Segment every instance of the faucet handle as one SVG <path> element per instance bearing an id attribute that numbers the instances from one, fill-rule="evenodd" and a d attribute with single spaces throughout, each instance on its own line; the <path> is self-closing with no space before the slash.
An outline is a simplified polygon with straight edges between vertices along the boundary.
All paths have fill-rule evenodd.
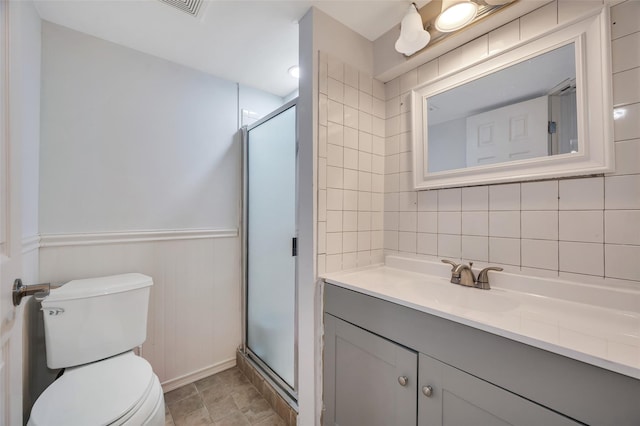
<path id="1" fill-rule="evenodd" d="M 488 273 L 490 271 L 503 271 L 503 268 L 490 266 L 491 267 L 484 268 L 478 275 L 476 283 L 476 287 L 483 289 L 490 289 Z"/>

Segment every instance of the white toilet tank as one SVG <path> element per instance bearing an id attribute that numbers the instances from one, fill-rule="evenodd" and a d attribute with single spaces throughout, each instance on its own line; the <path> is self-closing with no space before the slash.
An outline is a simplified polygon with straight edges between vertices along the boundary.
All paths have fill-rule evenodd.
<path id="1" fill-rule="evenodd" d="M 145 275 L 137 273 L 86 279 L 73 280 L 58 288 L 51 290 L 49 295 L 41 302 L 44 317 L 47 364 L 50 368 L 64 368 L 94 362 L 132 349 L 142 344 L 146 338 L 147 318 L 149 296 L 152 279 Z"/>

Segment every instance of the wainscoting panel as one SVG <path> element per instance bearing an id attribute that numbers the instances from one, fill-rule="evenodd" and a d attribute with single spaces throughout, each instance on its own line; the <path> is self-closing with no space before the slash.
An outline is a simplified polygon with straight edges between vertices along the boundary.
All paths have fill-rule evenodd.
<path id="1" fill-rule="evenodd" d="M 217 370 L 222 366 L 232 366 L 236 349 L 241 341 L 241 270 L 240 241 L 237 230 L 211 231 L 200 232 L 168 231 L 149 237 L 151 233 L 118 233 L 115 239 L 112 234 L 85 236 L 42 236 L 40 252 L 40 280 L 63 283 L 73 279 L 132 272 L 138 272 L 152 276 L 154 283 L 151 291 L 147 340 L 143 346 L 142 354 L 152 365 L 161 382 L 168 388 L 188 377 L 197 377 L 202 372 Z"/>

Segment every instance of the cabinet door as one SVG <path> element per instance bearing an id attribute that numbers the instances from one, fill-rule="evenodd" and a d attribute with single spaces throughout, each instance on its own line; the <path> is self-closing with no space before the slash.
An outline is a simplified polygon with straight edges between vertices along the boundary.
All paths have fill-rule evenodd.
<path id="1" fill-rule="evenodd" d="M 329 315 L 325 313 L 324 380 L 324 397 L 325 411 L 323 421 L 323 425 L 358 426 L 405 426 L 416 425 L 417 397 L 417 353 L 369 332 Z"/>
<path id="2" fill-rule="evenodd" d="M 579 425 L 572 420 L 505 390 L 423 354 L 419 354 L 420 387 L 419 408 L 418 417 L 420 426 L 463 426 L 467 425 L 480 426 L 529 425 L 534 426 Z M 430 396 L 425 395 L 424 387 L 430 386 L 432 390 Z"/>

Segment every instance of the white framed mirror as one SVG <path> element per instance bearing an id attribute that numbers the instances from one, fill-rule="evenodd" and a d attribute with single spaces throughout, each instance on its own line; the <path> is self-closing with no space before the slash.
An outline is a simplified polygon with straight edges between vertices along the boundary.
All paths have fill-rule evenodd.
<path id="1" fill-rule="evenodd" d="M 606 173 L 613 170 L 613 151 L 611 80 L 607 8 L 603 7 L 599 13 L 570 24 L 555 28 L 552 32 L 521 43 L 506 51 L 460 71 L 433 81 L 412 91 L 412 124 L 415 189 L 433 189 Z"/>

